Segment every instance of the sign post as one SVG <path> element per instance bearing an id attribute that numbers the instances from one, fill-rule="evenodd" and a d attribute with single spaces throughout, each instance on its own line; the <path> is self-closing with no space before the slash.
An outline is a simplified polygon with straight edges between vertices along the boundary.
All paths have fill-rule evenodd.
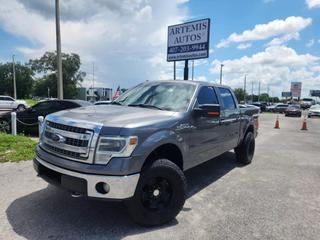
<path id="1" fill-rule="evenodd" d="M 184 80 L 188 80 L 189 76 L 188 60 L 193 59 L 209 58 L 209 46 L 210 24 L 210 19 L 209 18 L 170 26 L 168 28 L 167 62 L 176 61 L 185 61 L 184 72 Z"/>
<path id="2" fill-rule="evenodd" d="M 301 96 L 302 83 L 300 82 L 292 82 L 291 85 L 291 89 L 292 97 L 297 97 L 299 100 Z"/>

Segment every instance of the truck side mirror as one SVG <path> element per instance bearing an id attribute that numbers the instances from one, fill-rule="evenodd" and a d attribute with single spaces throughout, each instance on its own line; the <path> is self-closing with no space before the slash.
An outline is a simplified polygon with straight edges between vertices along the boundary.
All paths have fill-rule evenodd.
<path id="1" fill-rule="evenodd" d="M 196 116 L 208 117 L 212 117 L 215 118 L 220 117 L 220 105 L 216 104 L 203 104 L 194 109 L 194 114 L 195 112 Z"/>

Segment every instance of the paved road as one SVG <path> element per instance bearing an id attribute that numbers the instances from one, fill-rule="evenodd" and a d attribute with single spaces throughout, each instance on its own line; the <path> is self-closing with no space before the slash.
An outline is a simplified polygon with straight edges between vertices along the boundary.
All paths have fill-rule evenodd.
<path id="1" fill-rule="evenodd" d="M 189 184 L 189 197 L 183 210 L 174 221 L 165 226 L 156 228 L 146 228 L 138 226 L 131 222 L 125 208 L 121 203 L 112 203 L 80 198 L 74 199 L 64 192 L 49 186 L 40 179 L 36 178 L 30 161 L 17 164 L 7 163 L 0 165 L 0 239 L 140 239 L 291 239 L 313 239 L 318 240 L 320 235 L 320 162 L 319 153 L 320 119 L 314 119 L 308 120 L 308 131 L 300 131 L 302 119 L 280 117 L 280 129 L 273 129 L 275 114 L 266 114 L 261 117 L 261 129 L 257 142 L 256 154 L 253 162 L 250 166 L 242 167 L 237 164 L 231 151 L 186 173 Z"/>

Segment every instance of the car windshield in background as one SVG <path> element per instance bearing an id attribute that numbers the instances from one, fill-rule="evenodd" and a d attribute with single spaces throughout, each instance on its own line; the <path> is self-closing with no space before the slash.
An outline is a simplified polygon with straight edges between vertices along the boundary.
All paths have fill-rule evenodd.
<path id="1" fill-rule="evenodd" d="M 162 83 L 157 82 L 155 83 L 151 83 L 143 84 L 139 85 L 123 94 L 116 100 L 112 104 L 124 105 L 128 106 L 148 108 L 171 111 L 180 112 L 186 111 L 195 90 L 195 85 L 190 84 L 172 83 L 174 82 Z"/>
<path id="2" fill-rule="evenodd" d="M 287 108 L 292 109 L 300 109 L 300 106 L 298 105 L 291 105 Z"/>
<path id="3" fill-rule="evenodd" d="M 320 105 L 313 105 L 313 107 L 312 105 L 310 109 L 314 109 L 312 110 L 316 109 L 320 109 Z"/>

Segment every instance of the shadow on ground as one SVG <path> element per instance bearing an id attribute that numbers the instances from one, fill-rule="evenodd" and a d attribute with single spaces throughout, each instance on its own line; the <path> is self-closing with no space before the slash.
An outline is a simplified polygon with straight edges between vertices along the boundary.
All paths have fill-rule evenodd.
<path id="1" fill-rule="evenodd" d="M 120 202 L 108 202 L 85 198 L 71 198 L 69 194 L 49 185 L 47 188 L 33 193 L 15 200 L 11 203 L 6 212 L 9 221 L 14 231 L 19 235 L 32 240 L 45 239 L 121 239 L 129 235 L 133 235 L 158 229 L 171 227 L 179 223 L 175 220 L 165 226 L 154 228 L 147 228 L 136 225 L 131 221 L 124 205 Z M 236 167 L 238 167 L 233 152 L 227 152 L 221 156 L 211 160 L 186 172 L 189 190 L 188 197 L 192 196 L 217 180 Z M 184 211 L 192 211 L 192 209 L 184 209 Z"/>

